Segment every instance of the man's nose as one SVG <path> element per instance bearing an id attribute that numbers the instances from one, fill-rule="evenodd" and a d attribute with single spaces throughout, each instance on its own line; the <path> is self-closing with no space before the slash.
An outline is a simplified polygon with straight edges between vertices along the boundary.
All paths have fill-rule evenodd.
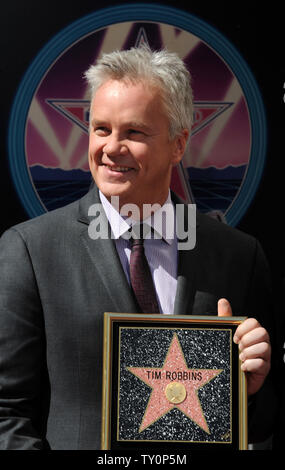
<path id="1" fill-rule="evenodd" d="M 109 137 L 108 135 L 107 141 L 104 147 L 103 148 L 104 153 L 105 153 L 110 156 L 116 156 L 125 155 L 128 151 L 128 149 L 125 143 L 117 136 L 113 134 L 112 133 Z"/>

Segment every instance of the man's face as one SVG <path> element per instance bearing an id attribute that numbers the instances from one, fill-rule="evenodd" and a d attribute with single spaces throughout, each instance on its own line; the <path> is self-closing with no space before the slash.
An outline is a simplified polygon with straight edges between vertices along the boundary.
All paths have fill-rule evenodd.
<path id="1" fill-rule="evenodd" d="M 172 167 L 180 161 L 184 152 L 189 131 L 184 131 L 182 136 L 170 141 L 169 136 L 169 124 L 158 91 L 143 83 L 132 84 L 114 80 L 109 80 L 98 89 L 91 104 L 91 123 L 89 143 L 89 165 L 94 179 L 101 192 L 109 199 L 113 196 L 119 196 L 120 207 L 127 203 L 132 203 L 142 208 L 143 203 L 153 204 L 158 203 L 162 205 L 166 200 L 170 183 Z"/>

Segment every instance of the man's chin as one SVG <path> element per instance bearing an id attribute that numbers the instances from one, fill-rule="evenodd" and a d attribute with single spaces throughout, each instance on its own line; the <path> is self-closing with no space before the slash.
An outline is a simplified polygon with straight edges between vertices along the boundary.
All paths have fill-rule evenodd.
<path id="1" fill-rule="evenodd" d="M 134 199 L 133 195 L 132 197 L 132 192 L 127 189 L 129 188 L 123 187 L 124 185 L 113 184 L 107 183 L 109 184 L 97 185 L 102 194 L 111 202 L 111 198 L 119 198 L 119 202 L 120 204 L 133 203 Z"/>

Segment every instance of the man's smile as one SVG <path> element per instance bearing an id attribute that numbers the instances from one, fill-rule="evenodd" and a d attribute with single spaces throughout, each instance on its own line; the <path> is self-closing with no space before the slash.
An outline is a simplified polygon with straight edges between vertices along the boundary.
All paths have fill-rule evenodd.
<path id="1" fill-rule="evenodd" d="M 109 170 L 113 172 L 124 173 L 134 170 L 134 168 L 121 166 L 117 166 L 111 165 L 113 166 L 106 164 L 102 163 L 102 166 L 106 167 Z"/>

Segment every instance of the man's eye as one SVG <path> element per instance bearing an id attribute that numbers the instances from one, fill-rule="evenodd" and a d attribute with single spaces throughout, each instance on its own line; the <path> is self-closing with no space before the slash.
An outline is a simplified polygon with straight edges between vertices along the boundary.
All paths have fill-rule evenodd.
<path id="1" fill-rule="evenodd" d="M 130 135 L 144 135 L 144 134 L 141 130 L 131 129 L 128 131 Z"/>
<path id="2" fill-rule="evenodd" d="M 107 135 L 109 132 L 109 130 L 105 127 L 98 127 L 94 129 L 94 132 L 97 134 L 95 135 L 103 136 Z"/>

